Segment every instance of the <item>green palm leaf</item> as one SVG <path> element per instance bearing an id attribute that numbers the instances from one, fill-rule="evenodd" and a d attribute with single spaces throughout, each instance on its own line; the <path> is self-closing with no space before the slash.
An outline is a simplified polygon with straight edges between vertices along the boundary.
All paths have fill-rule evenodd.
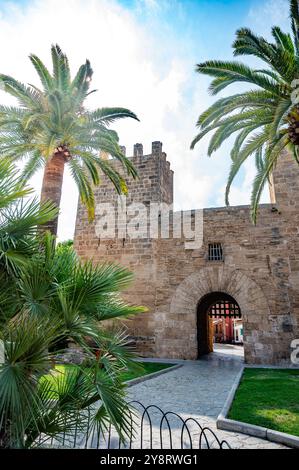
<path id="1" fill-rule="evenodd" d="M 263 190 L 265 185 L 268 180 L 273 169 L 277 161 L 277 159 L 281 154 L 283 150 L 286 146 L 287 142 L 285 138 L 281 138 L 272 144 L 271 148 L 268 148 L 265 153 L 265 160 L 263 165 L 261 165 L 259 170 L 256 176 L 253 186 L 251 200 L 252 210 L 252 220 L 256 223 L 257 218 L 258 204 Z"/>
<path id="2" fill-rule="evenodd" d="M 288 145 L 293 153 L 295 159 L 298 159 L 299 136 L 297 136 L 299 127 L 299 113 L 293 98 L 294 87 L 293 82 L 299 78 L 299 0 L 290 0 L 292 35 L 285 33 L 278 27 L 272 27 L 273 43 L 257 35 L 248 28 L 242 28 L 237 31 L 233 47 L 235 56 L 255 56 L 265 65 L 255 69 L 241 62 L 231 61 L 211 60 L 197 65 L 196 72 L 213 77 L 209 90 L 213 94 L 217 94 L 231 85 L 239 83 L 249 83 L 253 89 L 219 99 L 199 116 L 197 123 L 199 132 L 190 145 L 192 149 L 210 132 L 214 131 L 210 141 L 207 154 L 210 155 L 221 147 L 225 140 L 235 135 L 235 139 L 231 152 L 232 163 L 226 189 L 225 200 L 227 205 L 229 201 L 229 193 L 235 177 L 246 160 L 250 157 L 254 157 L 257 168 L 257 175 L 254 185 L 252 199 L 252 218 L 256 222 L 257 207 L 265 182 L 269 179 L 269 175 L 280 156 L 279 152 Z"/>

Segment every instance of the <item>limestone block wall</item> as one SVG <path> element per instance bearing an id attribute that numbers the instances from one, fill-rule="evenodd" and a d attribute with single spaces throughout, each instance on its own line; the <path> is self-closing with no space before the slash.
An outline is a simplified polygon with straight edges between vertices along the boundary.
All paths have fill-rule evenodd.
<path id="1" fill-rule="evenodd" d="M 149 235 L 138 239 L 121 238 L 102 239 L 96 235 L 97 218 L 93 224 L 88 223 L 85 209 L 79 205 L 75 237 L 75 247 L 82 258 L 91 258 L 95 263 L 107 261 L 116 262 L 129 267 L 135 274 L 135 283 L 125 294 L 127 300 L 133 303 L 147 305 L 149 312 L 127 322 L 131 335 L 136 338 L 138 351 L 141 355 L 148 356 L 193 359 L 197 359 L 197 306 L 202 297 L 211 292 L 224 292 L 231 295 L 238 302 L 244 319 L 245 355 L 247 363 L 263 363 L 276 364 L 289 363 L 291 350 L 290 345 L 292 340 L 299 337 L 299 245 L 298 240 L 299 220 L 299 167 L 288 154 L 283 154 L 273 174 L 271 192 L 271 204 L 261 205 L 257 226 L 253 225 L 250 219 L 250 208 L 246 206 L 203 210 L 203 245 L 197 249 L 186 249 L 184 238 L 151 239 Z M 173 173 L 159 142 L 153 142 L 151 155 L 143 156 L 142 144 L 135 144 L 133 161 L 139 172 L 140 178 L 136 181 L 128 180 L 128 201 L 145 202 L 148 206 L 151 201 L 171 203 L 173 199 Z M 96 202 L 116 201 L 115 192 L 110 182 L 103 178 L 103 183 L 96 191 Z M 224 262 L 207 261 L 208 243 L 221 243 L 224 251 Z"/>
<path id="2" fill-rule="evenodd" d="M 197 305 L 202 297 L 211 292 L 224 292 L 234 297 L 240 306 L 244 321 L 245 349 L 246 361 L 252 363 L 281 363 L 289 361 L 291 351 L 290 346 L 292 340 L 298 333 L 296 312 L 291 304 L 288 264 L 289 260 L 288 245 L 284 237 L 284 221 L 281 214 L 273 209 L 273 205 L 263 205 L 260 212 L 260 221 L 255 228 L 252 224 L 249 217 L 250 210 L 247 206 L 230 208 L 208 209 L 204 211 L 204 244 L 199 250 L 185 250 L 184 240 L 159 240 L 158 244 L 157 269 L 159 273 L 159 283 L 155 314 L 156 324 L 156 345 L 157 355 L 161 357 L 182 357 L 186 359 L 197 359 Z M 224 262 L 207 261 L 208 243 L 220 242 L 224 250 Z"/>
<path id="3" fill-rule="evenodd" d="M 155 309 L 156 295 L 156 287 L 159 281 L 157 275 L 157 245 L 149 236 L 141 238 L 119 238 L 117 229 L 115 239 L 104 239 L 97 236 L 96 232 L 98 218 L 92 223 L 88 222 L 85 208 L 79 203 L 77 217 L 74 244 L 76 250 L 83 259 L 92 259 L 95 263 L 108 262 L 114 262 L 127 267 L 134 273 L 134 284 L 124 296 L 131 304 L 145 305 L 150 311 L 128 322 L 131 335 L 136 339 L 139 352 L 150 357 L 156 355 L 155 346 L 155 328 L 152 313 Z M 144 204 L 148 207 L 151 202 L 171 204 L 173 200 L 173 172 L 165 154 L 162 150 L 162 142 L 153 142 L 151 155 L 143 155 L 143 144 L 135 144 L 134 149 L 134 154 L 131 159 L 140 176 L 136 181 L 127 176 L 119 162 L 114 162 L 114 167 L 125 177 L 128 188 L 127 204 L 128 208 L 132 202 Z M 112 203 L 116 209 L 115 213 L 117 218 L 117 195 L 110 181 L 103 176 L 101 185 L 95 189 L 95 196 L 97 203 Z M 128 223 L 131 217 L 128 215 Z"/>

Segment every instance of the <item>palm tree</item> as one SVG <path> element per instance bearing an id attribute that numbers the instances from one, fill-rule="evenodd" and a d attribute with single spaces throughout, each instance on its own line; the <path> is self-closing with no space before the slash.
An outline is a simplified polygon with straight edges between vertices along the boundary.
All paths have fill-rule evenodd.
<path id="1" fill-rule="evenodd" d="M 79 431 L 84 429 L 89 410 L 93 424 L 99 433 L 112 424 L 122 439 L 129 435 L 131 423 L 130 413 L 126 398 L 126 391 L 122 375 L 132 363 L 133 356 L 126 333 L 120 329 L 111 332 L 104 327 L 102 321 L 117 318 L 126 318 L 145 309 L 124 304 L 117 293 L 129 284 L 132 276 L 125 268 L 111 265 L 93 267 L 90 262 L 81 262 L 71 248 L 56 253 L 51 238 L 46 238 L 43 251 L 36 256 L 19 277 L 14 294 L 14 302 L 19 306 L 13 318 L 2 325 L 1 336 L 4 344 L 5 361 L 0 370 L 0 448 L 1 444 L 1 420 L 2 424 L 2 446 L 28 448 L 33 446 L 42 434 L 44 440 L 50 437 L 58 437 L 63 433 L 74 434 L 76 426 Z M 70 341 L 82 348 L 88 368 L 73 365 L 62 375 L 54 371 L 49 375 L 49 369 L 56 360 L 57 353 L 63 352 Z M 95 349 L 101 353 L 96 356 Z"/>
<path id="2" fill-rule="evenodd" d="M 131 414 L 125 399 L 125 387 L 121 376 L 131 363 L 132 355 L 124 331 L 110 332 L 103 325 L 104 320 L 127 317 L 143 311 L 143 308 L 125 304 L 120 297 L 120 291 L 132 281 L 132 274 L 122 267 L 112 265 L 94 266 L 89 262 L 80 261 L 71 246 L 66 245 L 55 247 L 54 238 L 48 234 L 43 235 L 42 240 L 37 239 L 38 226 L 57 214 L 57 209 L 49 202 L 40 204 L 37 200 L 24 200 L 31 192 L 18 180 L 16 170 L 11 163 L 1 159 L 0 164 L 0 275 L 1 281 L 0 304 L 0 448 L 29 448 L 36 445 L 38 438 L 46 439 L 53 436 L 58 439 L 62 432 L 73 433 L 82 430 L 90 416 L 92 425 L 99 433 L 112 423 L 122 438 L 131 431 Z M 88 370 L 75 365 L 62 376 L 54 373 L 52 381 L 47 378 L 51 367 L 56 358 L 57 348 L 70 340 L 81 347 L 89 364 Z M 100 355 L 94 355 L 94 345 L 100 351 Z M 1 359 L 1 349 L 5 355 Z"/>
<path id="3" fill-rule="evenodd" d="M 100 108 L 90 112 L 84 106 L 85 99 L 96 90 L 90 90 L 93 71 L 88 60 L 81 66 L 72 80 L 68 59 L 57 44 L 51 47 L 53 67 L 52 75 L 37 55 L 30 55 L 30 59 L 39 76 L 42 88 L 31 85 L 26 85 L 7 75 L 0 75 L 0 84 L 4 90 L 18 100 L 19 106 L 0 106 L 0 154 L 14 161 L 26 158 L 26 164 L 22 173 L 22 178 L 27 181 L 40 167 L 45 167 L 41 196 L 41 201 L 50 200 L 59 208 L 60 203 L 64 170 L 66 162 L 79 189 L 81 200 L 87 207 L 90 220 L 94 217 L 94 199 L 92 186 L 100 183 L 100 171 L 108 176 L 119 194 L 126 192 L 126 185 L 122 176 L 114 169 L 109 160 L 100 157 L 102 152 L 120 160 L 129 175 L 136 177 L 136 172 L 130 160 L 126 158 L 118 144 L 118 133 L 108 128 L 115 120 L 128 117 L 138 119 L 134 113 L 124 108 Z M 53 235 L 57 234 L 58 216 L 43 227 L 49 230 Z"/>
<path id="4" fill-rule="evenodd" d="M 227 184 L 225 197 L 227 206 L 229 202 L 229 194 L 232 183 L 243 163 L 251 156 L 255 156 L 257 172 L 252 191 L 252 218 L 256 223 L 258 204 L 264 187 L 278 159 L 282 154 L 283 149 L 287 148 L 299 164 L 299 107 L 296 101 L 296 82 L 299 78 L 299 0 L 290 0 L 290 6 L 292 34 L 285 33 L 278 27 L 272 27 L 273 42 L 269 42 L 265 39 L 256 35 L 248 28 L 243 28 L 237 31 L 235 41 L 233 45 L 235 56 L 253 56 L 261 60 L 265 65 L 259 69 L 252 68 L 242 62 L 232 61 L 208 61 L 197 65 L 197 72 L 214 77 L 209 89 L 212 94 L 216 95 L 230 85 L 237 83 L 246 83 L 252 86 L 248 91 L 221 98 L 199 116 L 197 124 L 200 131 L 191 144 L 192 149 L 208 132 L 215 131 L 210 141 L 208 151 L 209 156 L 219 148 L 225 140 L 234 135 L 235 139 L 231 154 L 232 164 Z"/>

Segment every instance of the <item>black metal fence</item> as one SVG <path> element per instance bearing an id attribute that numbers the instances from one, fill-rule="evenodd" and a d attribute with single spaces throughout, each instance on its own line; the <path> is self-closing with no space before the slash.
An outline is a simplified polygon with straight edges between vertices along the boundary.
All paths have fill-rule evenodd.
<path id="1" fill-rule="evenodd" d="M 105 431 L 94 425 L 93 417 L 94 415 L 94 410 L 89 410 L 84 415 L 84 419 L 78 421 L 78 425 L 72 433 L 65 433 L 54 438 L 46 436 L 40 436 L 35 445 L 36 447 L 59 448 L 104 449 L 229 449 L 231 448 L 227 441 L 219 439 L 213 430 L 208 427 L 201 425 L 197 419 L 189 417 L 185 419 L 175 412 L 165 412 L 159 407 L 155 405 L 144 406 L 143 404 L 137 401 L 129 402 L 132 410 L 131 412 L 129 437 L 123 442 L 114 428 L 111 424 Z"/>

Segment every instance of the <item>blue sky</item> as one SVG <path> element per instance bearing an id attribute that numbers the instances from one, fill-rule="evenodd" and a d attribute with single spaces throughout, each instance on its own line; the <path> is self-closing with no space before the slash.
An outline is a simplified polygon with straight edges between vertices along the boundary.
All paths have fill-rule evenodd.
<path id="1" fill-rule="evenodd" d="M 196 63 L 209 59 L 232 59 L 231 47 L 236 29 L 242 26 L 249 26 L 261 35 L 269 36 L 272 25 L 277 24 L 286 29 L 288 25 L 288 0 L 18 0 L 6 1 L 0 0 L 0 43 L 5 45 L 1 50 L 0 71 L 14 76 L 25 82 L 35 83 L 37 79 L 27 58 L 30 52 L 36 53 L 50 66 L 50 44 L 57 41 L 68 55 L 74 71 L 87 57 L 91 60 L 94 71 L 94 86 L 99 89 L 88 104 L 91 108 L 107 105 L 117 105 L 129 107 L 138 114 L 141 122 L 123 122 L 115 127 L 131 155 L 134 142 L 143 142 L 146 153 L 150 151 L 151 141 L 161 140 L 175 173 L 175 207 L 185 209 L 224 205 L 224 187 L 230 164 L 229 152 L 232 141 L 227 142 L 211 159 L 206 156 L 207 138 L 193 152 L 189 150 L 190 143 L 196 132 L 195 123 L 199 114 L 215 100 L 207 91 L 209 79 L 198 75 L 194 71 Z M 65 177 L 59 233 L 61 239 L 71 238 L 73 232 L 76 210 L 77 192 L 68 172 Z M 254 176 L 254 163 L 248 162 L 233 186 L 231 204 L 245 204 L 249 202 L 251 182 Z M 32 182 L 38 193 L 40 187 L 41 175 L 37 175 Z M 10 99 L 1 92 L 0 102 L 8 103 Z M 264 201 L 268 198 L 265 192 Z"/>

